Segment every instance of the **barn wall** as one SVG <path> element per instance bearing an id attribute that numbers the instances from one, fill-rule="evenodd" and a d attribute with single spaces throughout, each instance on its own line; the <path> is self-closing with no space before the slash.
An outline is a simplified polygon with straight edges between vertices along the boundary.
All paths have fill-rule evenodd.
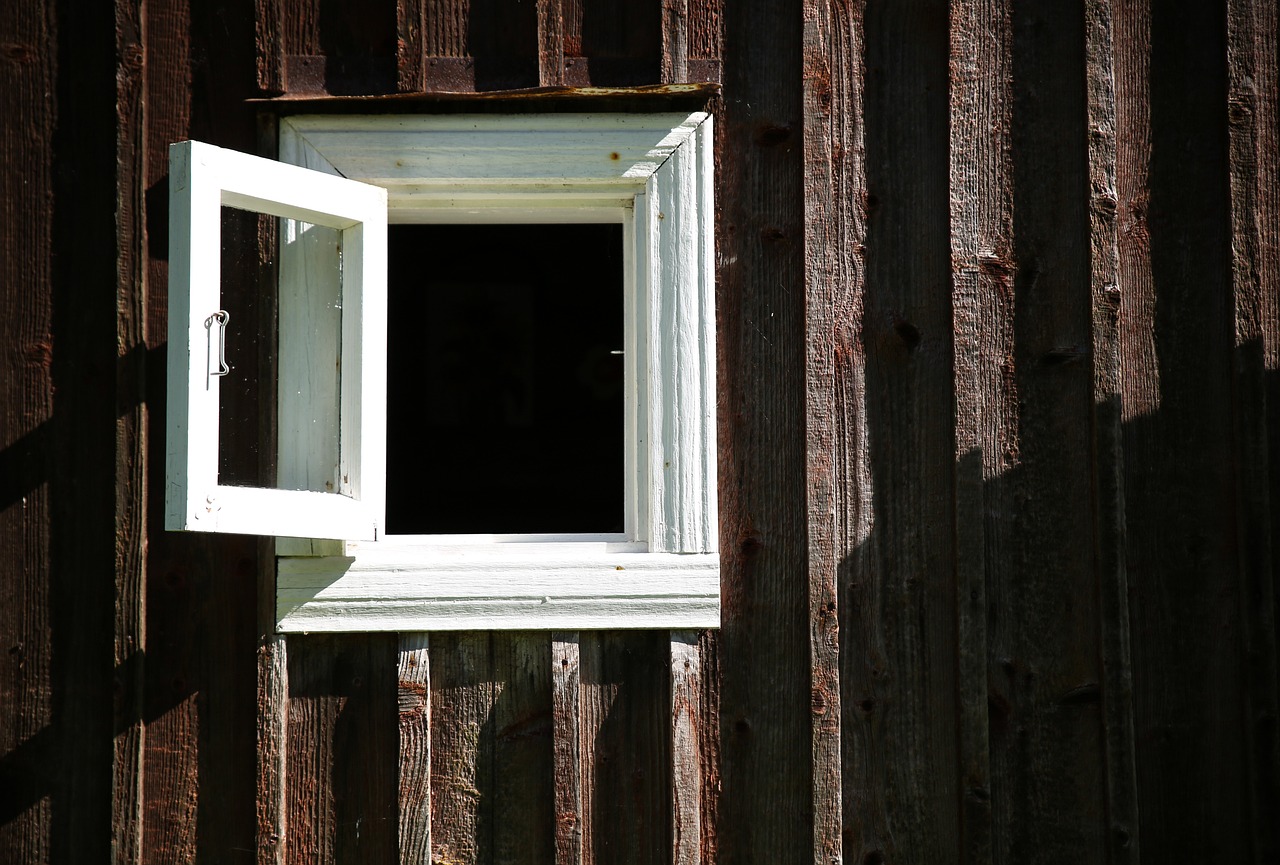
<path id="1" fill-rule="evenodd" d="M 606 3 L 601 0 L 351 0 L 123 0 L 91 11 L 53 0 L 17 0 L 0 10 L 0 648 L 0 860 L 16 862 L 824 862 L 1280 861 L 1275 538 L 1280 392 L 1280 167 L 1276 8 L 1258 0 L 1187 4 L 1094 0 L 1050 7 L 999 0 Z M 484 633 L 273 637 L 270 544 L 251 538 L 181 536 L 162 531 L 168 142 L 191 137 L 246 151 L 271 152 L 276 111 L 372 96 L 359 110 L 639 110 L 708 107 L 717 114 L 717 299 L 723 626 L 719 633 Z M 237 238 L 261 253 L 237 264 L 246 302 L 271 275 L 270 228 L 244 224 Z M 657 85 L 718 83 L 690 95 Z M 269 433 L 270 414 L 242 406 Z M 584 97 L 581 86 L 628 88 Z"/>

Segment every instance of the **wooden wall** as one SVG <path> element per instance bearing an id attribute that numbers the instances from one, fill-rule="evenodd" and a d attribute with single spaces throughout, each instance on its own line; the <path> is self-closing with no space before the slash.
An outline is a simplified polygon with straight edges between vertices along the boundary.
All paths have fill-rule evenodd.
<path id="1" fill-rule="evenodd" d="M 0 7 L 0 856 L 6 862 L 800 863 L 1280 862 L 1275 543 L 1279 537 L 1280 181 L 1276 6 L 1263 0 L 1167 4 L 1144 0 L 1035 4 L 996 0 L 739 0 L 379 0 L 116 0 L 116 5 L 16 0 Z M 603 110 L 709 106 L 717 115 L 719 415 L 724 627 L 717 633 L 487 633 L 278 638 L 270 634 L 271 546 L 255 539 L 182 536 L 162 531 L 167 144 L 189 136 L 248 151 L 270 150 L 274 111 L 354 97 L 358 110 Z M 251 286 L 270 262 L 247 260 L 240 275 Z"/>

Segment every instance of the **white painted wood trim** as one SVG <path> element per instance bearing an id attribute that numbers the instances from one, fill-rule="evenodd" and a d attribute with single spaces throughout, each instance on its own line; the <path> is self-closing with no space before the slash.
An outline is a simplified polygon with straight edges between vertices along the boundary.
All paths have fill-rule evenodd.
<path id="1" fill-rule="evenodd" d="M 596 544 L 579 537 L 391 537 L 374 544 L 347 543 L 346 555 L 279 559 L 277 624 L 281 631 L 539 628 L 718 628 L 719 601 L 716 509 L 713 178 L 711 118 L 700 114 L 383 117 L 291 117 L 281 121 L 281 155 L 387 188 L 390 221 L 459 223 L 621 221 L 624 229 L 625 292 L 627 520 L 625 537 Z M 279 552 L 332 552 L 320 546 L 304 549 L 281 543 Z"/>
<path id="2" fill-rule="evenodd" d="M 533 556 L 498 554 L 482 547 L 406 557 L 398 550 L 376 545 L 353 557 L 280 558 L 277 581 L 277 628 L 283 632 L 543 629 L 717 628 L 719 624 L 719 558 L 716 554 L 682 555 L 645 553 L 581 554 L 543 551 Z"/>
<path id="3" fill-rule="evenodd" d="M 197 142 L 180 142 L 170 147 L 170 281 L 166 528 L 180 530 L 341 538 L 376 537 L 383 509 L 377 453 L 366 453 L 370 442 L 382 442 L 383 412 L 346 408 L 351 414 L 344 418 L 344 449 L 352 450 L 356 479 L 343 494 L 227 486 L 218 484 L 218 423 L 220 378 L 208 374 L 212 334 L 205 321 L 220 308 L 220 208 L 226 205 L 339 229 L 346 243 L 359 247 L 346 295 L 356 301 L 344 342 L 347 360 L 342 386 L 352 388 L 357 399 L 368 398 L 380 407 L 385 401 L 385 378 L 371 373 L 358 361 L 364 349 L 385 356 L 385 190 Z M 373 475 L 359 477 L 367 466 Z"/>

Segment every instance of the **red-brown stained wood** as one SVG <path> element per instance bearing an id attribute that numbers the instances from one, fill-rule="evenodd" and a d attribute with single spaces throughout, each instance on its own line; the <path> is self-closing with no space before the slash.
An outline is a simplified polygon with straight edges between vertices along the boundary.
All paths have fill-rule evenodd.
<path id="1" fill-rule="evenodd" d="M 806 413 L 805 421 L 808 489 L 808 600 L 814 831 L 812 862 L 825 863 L 841 861 L 843 840 L 838 578 L 841 563 L 868 541 L 873 521 L 865 387 L 866 360 L 862 332 L 865 283 L 864 263 L 866 182 L 861 124 L 864 71 L 860 6 L 835 1 L 806 4 L 804 26 L 805 275 Z"/>
<path id="2" fill-rule="evenodd" d="M 1233 435 L 1233 363 L 1235 325 L 1231 286 L 1226 19 L 1220 7 L 1140 3 L 1117 10 L 1118 101 L 1139 128 L 1131 132 L 1122 124 L 1121 136 L 1141 142 L 1148 133 L 1149 149 L 1119 148 L 1120 214 L 1143 213 L 1140 262 L 1150 266 L 1131 286 L 1122 281 L 1122 322 L 1125 295 L 1134 294 L 1133 308 L 1152 313 L 1129 324 L 1122 337 L 1125 372 L 1125 494 L 1133 652 L 1135 731 L 1143 855 L 1149 861 L 1205 859 L 1243 862 L 1253 858 L 1245 698 L 1241 604 L 1252 604 L 1241 593 Z"/>
<path id="3" fill-rule="evenodd" d="M 288 836 L 286 786 L 287 782 L 288 698 L 288 675 L 287 640 L 282 634 L 264 637 L 258 651 L 258 699 L 257 744 L 258 777 L 256 795 L 257 830 L 256 835 L 257 865 L 283 865 L 288 861 L 287 852 Z"/>
<path id="4" fill-rule="evenodd" d="M 621 632 L 584 632 L 580 639 L 580 733 L 583 810 L 583 862 L 587 865 L 657 865 L 670 862 L 672 846 L 670 667 L 670 646 L 667 632 Z"/>
<path id="5" fill-rule="evenodd" d="M 675 83 L 689 80 L 689 0 L 661 0 L 662 49 L 660 75 L 662 83 Z"/>
<path id="6" fill-rule="evenodd" d="M 1007 409 L 1016 425 L 1017 457 L 983 490 L 987 524 L 988 693 L 994 860 L 1031 862 L 1106 861 L 1109 849 L 1103 804 L 1107 793 L 1097 565 L 1093 551 L 1093 478 L 1087 469 L 1094 457 L 1090 420 L 1093 407 L 1092 326 L 1085 25 L 1083 9 L 1065 6 L 1013 7 L 1010 24 L 1011 125 L 1008 140 L 1012 211 L 1013 397 Z"/>
<path id="7" fill-rule="evenodd" d="M 1008 550 L 1005 522 L 988 519 L 987 485 L 1017 465 L 1019 444 L 1013 325 L 1014 280 L 1011 168 L 1008 155 L 1012 95 L 1010 77 L 1010 7 L 1004 0 L 953 3 L 951 26 L 951 224 L 955 397 L 955 513 L 959 698 L 959 792 L 961 799 L 961 861 L 972 864 L 993 861 L 992 795 L 988 705 L 987 577 L 997 550 Z"/>
<path id="8" fill-rule="evenodd" d="M 556 865 L 578 865 L 582 862 L 583 826 L 582 753 L 580 738 L 581 721 L 580 700 L 580 638 L 577 631 L 551 634 L 553 722 L 553 774 Z"/>
<path id="9" fill-rule="evenodd" d="M 775 87 L 777 81 L 799 82 L 803 67 L 800 6 L 794 4 L 744 2 L 725 9 L 724 102 L 716 132 L 719 186 L 717 303 L 722 627 L 719 637 L 720 665 L 721 787 L 717 844 L 721 861 L 770 863 L 811 861 L 813 855 L 811 702 L 806 460 L 803 431 L 805 422 L 805 333 L 802 87 Z"/>
<path id="10" fill-rule="evenodd" d="M 574 86 L 630 86 L 661 82 L 662 30 L 662 11 L 661 0 L 632 3 L 618 3 L 607 0 L 562 0 L 565 64 L 565 83 Z"/>
<path id="11" fill-rule="evenodd" d="M 14 862 L 48 861 L 55 841 L 51 836 L 56 778 L 48 771 L 59 761 L 57 731 L 52 727 L 55 683 L 52 677 L 50 503 L 54 432 L 52 266 L 53 214 L 47 205 L 53 196 L 53 138 L 56 116 L 51 98 L 57 69 L 52 16 L 42 3 L 30 2 L 9 5 L 0 20 L 0 115 L 8 119 L 0 125 L 0 155 L 7 170 L 0 171 L 0 355 L 0 503 L 0 632 L 5 652 L 0 669 L 0 790 L 0 852 Z"/>
<path id="12" fill-rule="evenodd" d="M 117 326 L 116 402 L 117 406 L 115 473 L 116 510 L 115 515 L 116 553 L 115 565 L 114 668 L 112 839 L 114 857 L 118 863 L 138 863 L 143 860 L 142 811 L 145 794 L 142 785 L 145 616 L 145 537 L 147 514 L 145 372 L 147 312 L 145 278 L 145 129 L 143 118 L 145 53 L 141 2 L 121 0 L 115 4 L 117 137 L 116 144 Z"/>
<path id="13" fill-rule="evenodd" d="M 950 297 L 948 11 L 945 1 L 867 5 L 862 25 L 865 46 L 866 286 L 860 323 L 866 356 L 865 417 L 870 478 L 871 533 L 840 562 L 841 671 L 844 748 L 845 862 L 917 862 L 958 860 L 961 798 L 958 794 L 955 543 L 952 531 L 954 476 L 952 324 Z"/>
<path id="14" fill-rule="evenodd" d="M 1117 177 L 1117 127 L 1114 30 L 1110 0 L 1092 0 L 1085 6 L 1085 47 L 1088 135 L 1091 299 L 1093 371 L 1094 553 L 1098 584 L 1099 646 L 1103 675 L 1101 683 L 1105 748 L 1106 794 L 1105 830 L 1110 863 L 1139 861 L 1139 817 L 1134 745 L 1129 605 L 1125 545 L 1123 466 L 1122 363 L 1120 334 L 1119 235 Z"/>
<path id="15" fill-rule="evenodd" d="M 564 80 L 564 26 L 561 0 L 537 0 L 537 21 L 539 84 L 544 87 L 562 85 Z"/>
<path id="16" fill-rule="evenodd" d="M 419 92 L 425 89 L 426 83 L 425 54 L 426 4 L 421 0 L 396 0 L 397 28 L 397 45 L 396 50 L 397 72 L 397 88 L 399 92 Z"/>
<path id="17" fill-rule="evenodd" d="M 403 865 L 431 865 L 431 700 L 429 637 L 426 633 L 400 635 L 398 674 L 399 749 L 397 754 L 399 782 L 399 862 Z"/>
<path id="18" fill-rule="evenodd" d="M 396 641 L 387 634 L 290 637 L 288 658 L 287 813 L 286 861 L 294 863 L 329 862 L 391 863 L 397 860 L 397 732 Z"/>
<path id="19" fill-rule="evenodd" d="M 284 26 L 284 10 L 282 0 L 255 0 L 255 34 L 257 85 L 260 90 L 272 94 L 282 93 L 287 89 Z"/>
<path id="20" fill-rule="evenodd" d="M 523 862 L 548 864 L 554 860 L 551 657 L 546 635 L 466 632 L 434 635 L 431 656 L 432 744 L 432 846 L 435 859 L 455 863 Z"/>
<path id="21" fill-rule="evenodd" d="M 1248 786 L 1242 794 L 1250 804 L 1252 854 L 1256 861 L 1280 860 L 1280 832 L 1273 816 L 1280 811 L 1280 744 L 1278 740 L 1276 604 L 1273 496 L 1277 493 L 1274 443 L 1277 434 L 1267 408 L 1279 390 L 1267 380 L 1280 366 L 1280 187 L 1280 146 L 1277 107 L 1277 13 L 1275 4 L 1233 0 L 1227 4 L 1228 115 L 1230 174 L 1232 273 L 1235 328 L 1233 362 L 1238 511 L 1237 540 L 1239 553 L 1245 741 Z"/>
<path id="22" fill-rule="evenodd" d="M 719 669 L 718 630 L 707 630 L 699 633 L 697 650 L 701 666 L 698 728 L 701 781 L 700 823 L 701 827 L 701 862 L 706 863 L 718 863 L 718 838 L 721 765 L 720 751 Z"/>

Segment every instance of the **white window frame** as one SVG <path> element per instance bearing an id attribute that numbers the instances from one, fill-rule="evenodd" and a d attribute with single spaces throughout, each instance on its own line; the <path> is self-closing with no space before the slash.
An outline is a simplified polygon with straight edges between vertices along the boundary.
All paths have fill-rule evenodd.
<path id="1" fill-rule="evenodd" d="M 259 534 L 268 514 L 272 533 L 375 539 L 383 521 L 385 413 L 371 408 L 385 402 L 385 364 L 363 364 L 361 358 L 385 356 L 386 193 L 383 189 L 188 140 L 170 147 L 170 248 L 166 525 L 171 530 Z M 217 360 L 222 335 L 212 316 L 221 310 L 221 209 L 224 205 L 338 229 L 345 256 L 341 286 L 333 282 L 346 307 L 340 323 L 345 362 L 339 376 L 344 399 L 340 443 L 333 448 L 332 492 L 222 485 L 218 478 L 220 378 L 211 367 Z"/>
<path id="2" fill-rule="evenodd" d="M 626 505 L 624 533 L 567 535 L 379 536 L 378 540 L 316 541 L 317 531 L 276 531 L 268 514 L 259 514 L 256 532 L 293 536 L 277 539 L 277 629 L 282 632 L 508 629 L 714 628 L 719 626 L 719 567 L 716 495 L 712 120 L 707 114 L 640 114 L 297 116 L 280 119 L 280 160 L 385 189 L 391 223 L 620 223 L 624 236 Z M 287 321 L 308 314 L 306 252 L 281 250 L 281 376 L 306 381 L 309 359 L 286 344 Z M 282 387 L 280 477 L 332 470 L 332 459 L 286 443 L 286 414 L 295 412 Z"/>

